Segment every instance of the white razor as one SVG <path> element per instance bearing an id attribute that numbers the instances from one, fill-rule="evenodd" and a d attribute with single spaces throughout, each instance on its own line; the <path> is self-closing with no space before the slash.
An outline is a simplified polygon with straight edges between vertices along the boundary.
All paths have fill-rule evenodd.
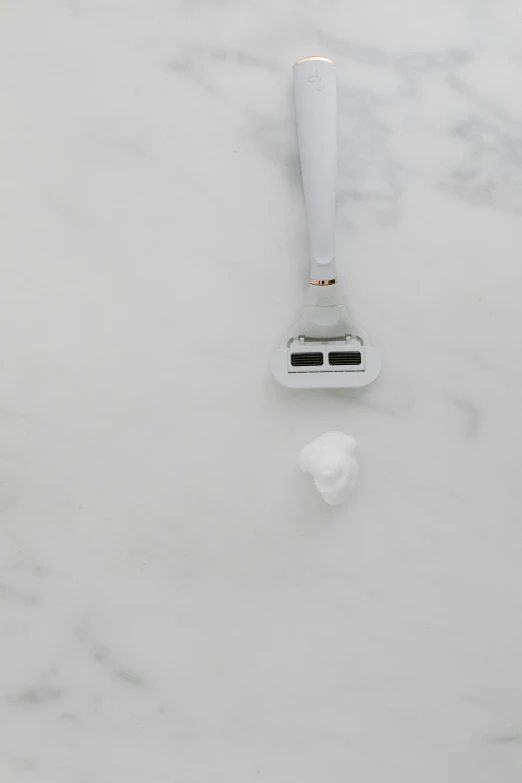
<path id="1" fill-rule="evenodd" d="M 337 280 L 334 253 L 335 238 L 336 176 L 336 71 L 334 62 L 324 57 L 308 57 L 297 62 L 293 69 L 296 121 L 310 253 L 310 284 L 301 318 L 294 326 L 291 333 L 274 355 L 272 361 L 272 372 L 277 381 L 286 387 L 311 389 L 328 388 L 353 388 L 368 385 L 378 377 L 382 365 L 377 349 L 371 346 L 365 333 L 349 318 Z"/>

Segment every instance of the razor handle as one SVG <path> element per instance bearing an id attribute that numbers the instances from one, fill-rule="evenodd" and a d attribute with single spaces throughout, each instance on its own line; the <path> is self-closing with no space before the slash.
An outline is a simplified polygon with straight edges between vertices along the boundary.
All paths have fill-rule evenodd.
<path id="1" fill-rule="evenodd" d="M 330 284 L 336 280 L 335 258 L 336 154 L 336 69 L 333 62 L 323 57 L 309 57 L 297 62 L 293 68 L 293 79 L 297 132 L 308 233 L 310 258 L 310 282 L 320 285 Z"/>

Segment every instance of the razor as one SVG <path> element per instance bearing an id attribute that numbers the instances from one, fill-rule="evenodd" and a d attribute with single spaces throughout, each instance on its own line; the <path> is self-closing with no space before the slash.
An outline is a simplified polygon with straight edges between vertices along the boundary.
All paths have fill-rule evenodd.
<path id="1" fill-rule="evenodd" d="M 367 336 L 349 317 L 337 279 L 334 253 L 336 196 L 336 68 L 334 62 L 324 57 L 306 57 L 293 66 L 293 78 L 297 132 L 308 234 L 310 258 L 310 283 L 301 317 L 272 358 L 272 372 L 277 381 L 286 387 L 311 389 L 330 388 L 353 388 L 368 385 L 378 377 L 382 365 L 376 348 L 372 347 Z"/>

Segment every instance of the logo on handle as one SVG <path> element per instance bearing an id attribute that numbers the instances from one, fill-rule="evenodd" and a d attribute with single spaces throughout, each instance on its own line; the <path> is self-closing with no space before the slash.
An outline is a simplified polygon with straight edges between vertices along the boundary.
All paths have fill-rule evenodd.
<path id="1" fill-rule="evenodd" d="M 324 89 L 324 83 L 323 79 L 319 76 L 318 71 L 316 68 L 315 75 L 308 77 L 308 81 L 311 83 L 315 83 L 315 87 L 316 91 L 320 91 Z"/>

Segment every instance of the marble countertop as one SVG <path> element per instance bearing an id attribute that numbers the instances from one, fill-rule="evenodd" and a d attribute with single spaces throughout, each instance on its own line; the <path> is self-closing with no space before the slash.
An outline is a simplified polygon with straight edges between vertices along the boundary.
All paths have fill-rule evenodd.
<path id="1" fill-rule="evenodd" d="M 511 0 L 367 0 L 363 3 L 206 0 L 5 0 L 0 9 L 1 122 L 0 247 L 1 266 L 0 673 L 0 779 L 6 783 L 318 783 L 519 783 L 522 776 L 522 553 L 520 460 L 522 219 L 522 13 Z M 269 372 L 270 355 L 298 312 L 307 283 L 307 250 L 291 91 L 291 65 L 311 53 L 331 57 L 338 65 L 339 139 L 337 252 L 342 282 L 353 311 L 382 353 L 384 371 L 376 384 L 356 392 L 294 392 L 277 387 Z M 338 509 L 327 507 L 296 463 L 303 444 L 329 429 L 343 430 L 358 439 L 361 480 L 356 498 Z"/>

